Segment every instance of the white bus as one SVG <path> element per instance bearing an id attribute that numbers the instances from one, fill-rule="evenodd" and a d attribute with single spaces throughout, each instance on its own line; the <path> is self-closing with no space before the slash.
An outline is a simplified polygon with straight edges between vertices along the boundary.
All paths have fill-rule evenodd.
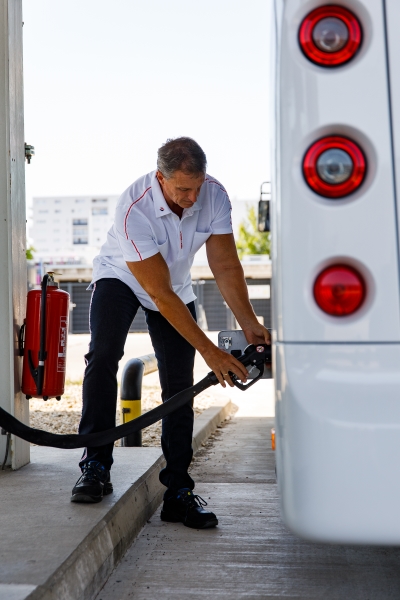
<path id="1" fill-rule="evenodd" d="M 400 0 L 338 0 L 333 3 L 316 0 L 275 0 L 273 19 L 274 110 L 273 115 L 274 136 L 271 217 L 272 221 L 273 321 L 276 397 L 276 453 L 278 482 L 284 521 L 293 532 L 310 540 L 341 543 L 400 544 L 400 324 L 399 237 L 400 133 Z"/>

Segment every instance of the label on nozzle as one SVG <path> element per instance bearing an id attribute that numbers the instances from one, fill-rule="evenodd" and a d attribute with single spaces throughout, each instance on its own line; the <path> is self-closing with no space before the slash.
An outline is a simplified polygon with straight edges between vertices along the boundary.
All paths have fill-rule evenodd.
<path id="1" fill-rule="evenodd" d="M 66 359 L 67 337 L 67 328 L 68 320 L 67 316 L 63 317 L 60 317 L 59 344 L 58 345 L 57 371 L 58 372 L 65 372 L 66 368 Z"/>

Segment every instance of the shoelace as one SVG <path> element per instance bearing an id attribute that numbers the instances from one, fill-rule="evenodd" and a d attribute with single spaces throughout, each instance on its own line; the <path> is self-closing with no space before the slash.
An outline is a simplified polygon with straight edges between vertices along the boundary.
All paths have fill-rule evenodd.
<path id="1" fill-rule="evenodd" d="M 178 498 L 182 498 L 187 505 L 187 509 L 188 509 L 194 505 L 201 508 L 202 507 L 207 506 L 208 504 L 203 498 L 198 495 L 193 494 L 190 492 L 191 493 L 179 495 Z"/>
<path id="2" fill-rule="evenodd" d="M 104 484 L 103 478 L 104 474 L 102 468 L 95 465 L 90 464 L 86 464 L 83 468 L 81 477 L 77 481 L 76 485 L 84 481 L 92 482 L 96 482 L 99 480 Z"/>

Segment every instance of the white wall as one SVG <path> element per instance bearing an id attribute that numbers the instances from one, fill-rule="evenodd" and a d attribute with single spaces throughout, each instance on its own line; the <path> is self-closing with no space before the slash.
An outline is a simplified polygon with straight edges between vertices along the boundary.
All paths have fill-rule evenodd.
<path id="1" fill-rule="evenodd" d="M 19 330 L 25 315 L 26 283 L 25 228 L 25 174 L 23 112 L 22 47 L 22 11 L 21 0 L 0 0 L 0 13 L 3 17 L 0 21 L 0 258 L 0 340 L 0 406 L 24 423 L 29 423 L 29 411 L 28 404 L 20 391 L 21 360 L 17 352 L 17 342 Z M 18 438 L 11 436 L 11 451 L 8 455 L 7 465 L 17 468 L 29 462 L 29 444 Z M 3 462 L 6 448 L 6 435 L 0 435 L 0 462 Z"/>

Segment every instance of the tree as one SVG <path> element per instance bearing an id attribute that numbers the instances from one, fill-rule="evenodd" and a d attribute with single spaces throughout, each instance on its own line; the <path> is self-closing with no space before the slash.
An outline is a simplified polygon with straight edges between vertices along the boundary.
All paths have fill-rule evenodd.
<path id="1" fill-rule="evenodd" d="M 257 217 L 254 207 L 249 207 L 248 209 L 246 218 L 240 223 L 238 237 L 236 243 L 238 254 L 240 259 L 247 255 L 251 255 L 270 254 L 270 232 L 260 232 L 258 229 Z"/>

